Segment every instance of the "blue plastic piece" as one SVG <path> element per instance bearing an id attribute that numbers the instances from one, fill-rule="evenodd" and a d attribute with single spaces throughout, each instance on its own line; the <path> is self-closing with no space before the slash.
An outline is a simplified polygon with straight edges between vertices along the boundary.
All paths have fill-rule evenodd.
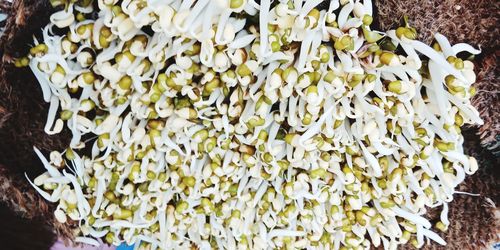
<path id="1" fill-rule="evenodd" d="M 121 245 L 117 247 L 117 250 L 132 250 L 134 249 L 134 245 L 132 245 L 130 246 L 125 243 L 122 243 Z"/>

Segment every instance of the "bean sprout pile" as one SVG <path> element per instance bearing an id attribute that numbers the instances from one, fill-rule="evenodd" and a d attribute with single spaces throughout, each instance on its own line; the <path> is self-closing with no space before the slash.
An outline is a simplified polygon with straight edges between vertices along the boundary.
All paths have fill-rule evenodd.
<path id="1" fill-rule="evenodd" d="M 463 154 L 461 128 L 463 124 L 482 124 L 479 114 L 470 104 L 475 76 L 473 63 L 465 58 L 481 52 L 467 44 L 451 45 L 444 36 L 436 33 L 434 45 L 429 46 L 417 40 L 417 31 L 407 23 L 397 29 L 383 32 L 370 29 L 373 17 L 371 0 L 260 0 L 78 0 L 51 0 L 57 8 L 27 57 L 16 61 L 16 66 L 29 66 L 40 83 L 44 100 L 50 103 L 45 133 L 56 134 L 67 128 L 73 136 L 67 150 L 51 152 L 48 158 L 34 148 L 47 171 L 29 182 L 45 199 L 58 204 L 54 214 L 58 222 L 77 224 L 76 241 L 96 245 L 103 241 L 116 245 L 123 243 L 146 249 L 302 249 L 368 249 L 374 245 L 389 249 L 408 243 L 421 248 L 429 239 L 446 245 L 434 230 L 445 230 L 450 223 L 447 218 L 448 206 L 458 185 L 478 168 L 476 160 Z M 440 221 L 432 223 L 424 217 L 428 208 L 441 207 Z"/>

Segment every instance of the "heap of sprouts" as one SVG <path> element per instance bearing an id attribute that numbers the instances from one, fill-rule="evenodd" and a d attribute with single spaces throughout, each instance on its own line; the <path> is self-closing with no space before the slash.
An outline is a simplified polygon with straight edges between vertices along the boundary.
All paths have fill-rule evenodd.
<path id="1" fill-rule="evenodd" d="M 364 249 L 381 245 L 388 250 L 409 242 L 419 248 L 429 239 L 446 244 L 434 231 L 448 229 L 448 202 L 452 201 L 456 186 L 478 169 L 476 160 L 463 154 L 461 128 L 463 124 L 482 124 L 481 120 L 469 100 L 476 90 L 471 86 L 475 81 L 474 65 L 466 57 L 481 52 L 466 44 L 451 45 L 444 36 L 436 33 L 433 47 L 417 41 L 417 31 L 408 24 L 386 32 L 372 30 L 372 2 L 368 0 L 278 0 L 197 0 L 51 0 L 52 4 L 63 8 L 55 13 L 27 57 L 16 61 L 17 66 L 29 66 L 39 81 L 45 102 L 50 103 L 45 133 L 56 134 L 67 128 L 73 135 L 67 150 L 51 152 L 48 158 L 35 149 L 47 171 L 30 182 L 45 199 L 58 204 L 54 214 L 60 223 L 77 223 L 76 241 L 98 245 L 101 239 L 111 244 L 135 244 L 138 248 L 185 249 L 266 249 L 270 248 Z M 441 220 L 433 225 L 425 217 L 427 208 L 442 207 Z"/>

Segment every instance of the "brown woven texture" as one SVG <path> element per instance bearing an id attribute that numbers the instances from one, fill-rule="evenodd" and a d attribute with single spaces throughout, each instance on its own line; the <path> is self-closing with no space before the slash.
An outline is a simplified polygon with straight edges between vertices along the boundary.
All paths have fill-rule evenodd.
<path id="1" fill-rule="evenodd" d="M 500 54 L 500 50 L 495 51 L 485 55 L 485 58 L 476 64 L 479 70 L 478 76 L 478 80 L 475 85 L 478 90 L 478 92 L 472 100 L 473 105 L 479 110 L 481 118 L 483 119 L 485 123 L 479 130 L 478 134 L 484 146 L 495 152 L 495 155 L 500 156 L 500 78 L 499 80 L 500 72 L 499 62 Z"/>
<path id="2" fill-rule="evenodd" d="M 0 220 L 2 221 L 2 225 L 7 225 L 0 228 L 0 240 L 2 240 L 2 249 L 15 250 L 31 250 L 35 249 L 39 250 L 48 249 L 54 244 L 55 239 L 55 235 L 47 224 L 46 220 L 41 217 L 35 219 L 31 218 L 24 218 L 11 209 L 4 203 L 0 200 Z M 25 240 L 29 238 L 29 242 Z M 23 242 L 23 245 L 18 243 Z"/>
<path id="3" fill-rule="evenodd" d="M 34 220 L 43 219 L 52 228 L 55 234 L 65 239 L 72 239 L 72 226 L 57 223 L 52 214 L 54 205 L 46 201 L 29 185 L 24 176 L 25 172 L 31 179 L 43 172 L 43 167 L 33 150 L 33 145 L 39 148 L 44 152 L 64 148 L 71 138 L 66 134 L 51 136 L 44 133 L 44 127 L 48 106 L 43 100 L 41 90 L 38 83 L 29 68 L 16 68 L 12 63 L 13 58 L 27 54 L 33 39 L 33 34 L 39 34 L 42 27 L 48 23 L 51 9 L 48 1 L 32 0 L 10 2 L 0 0 L 0 10 L 9 15 L 5 25 L 4 33 L 0 40 L 0 177 L 0 201 L 4 201 L 8 207 L 24 218 Z"/>
<path id="4" fill-rule="evenodd" d="M 432 41 L 432 33 L 439 32 L 449 37 L 452 43 L 467 42 L 475 46 L 481 44 L 486 57 L 480 57 L 478 64 L 479 73 L 477 86 L 479 91 L 473 102 L 480 112 L 486 124 L 480 128 L 466 131 L 466 151 L 477 157 L 480 163 L 480 171 L 475 175 L 470 177 L 460 186 L 460 190 L 480 194 L 481 196 L 456 195 L 455 199 L 450 205 L 449 215 L 451 223 L 449 230 L 445 233 L 440 233 L 449 244 L 444 248 L 432 243 L 424 249 L 478 249 L 484 247 L 496 240 L 496 230 L 498 226 L 490 200 L 494 203 L 499 203 L 499 190 L 495 180 L 498 176 L 498 159 L 480 146 L 480 139 L 485 144 L 492 145 L 498 132 L 498 74 L 496 50 L 498 46 L 498 16 L 498 2 L 493 0 L 468 1 L 434 0 L 382 0 L 374 2 L 379 11 L 375 21 L 382 30 L 397 27 L 404 14 L 410 15 L 410 23 L 420 31 L 420 39 L 428 42 Z M 71 240 L 74 225 L 60 224 L 53 219 L 52 213 L 54 205 L 46 202 L 27 183 L 24 176 L 25 172 L 32 178 L 43 171 L 43 167 L 33 151 L 33 145 L 45 152 L 62 149 L 69 144 L 70 134 L 66 131 L 59 135 L 49 136 L 43 132 L 48 106 L 44 101 L 38 83 L 28 68 L 19 69 L 12 66 L 12 59 L 26 54 L 32 41 L 34 35 L 40 35 L 42 27 L 46 25 L 52 10 L 47 0 L 14 0 L 13 4 L 0 0 L 0 9 L 9 14 L 4 34 L 0 39 L 0 143 L 0 198 L 19 214 L 27 218 L 43 217 L 59 237 Z M 439 210 L 429 212 L 428 217 L 435 220 L 439 217 Z M 454 3 L 462 3 L 460 11 L 453 7 Z M 480 134 L 480 138 L 474 134 Z"/>
<path id="5" fill-rule="evenodd" d="M 49 22 L 50 9 L 48 1 L 32 0 L 15 1 L 8 13 L 12 15 L 7 20 L 4 34 L 0 40 L 0 91 L 0 136 L 1 140 L 0 147 L 0 164 L 11 167 L 14 174 L 27 172 L 31 175 L 40 172 L 39 162 L 33 150 L 33 145 L 44 151 L 61 149 L 68 145 L 69 139 L 68 133 L 52 136 L 47 135 L 44 131 L 48 106 L 43 100 L 41 90 L 38 83 L 29 68 L 16 68 L 12 63 L 12 59 L 27 54 L 30 46 L 33 42 L 33 34 L 41 34 L 41 28 Z"/>
<path id="6" fill-rule="evenodd" d="M 53 235 L 59 237 L 69 243 L 74 238 L 73 233 L 73 228 L 77 225 L 62 224 L 56 221 L 52 212 L 56 208 L 54 204 L 48 202 L 42 197 L 29 185 L 25 179 L 16 177 L 15 175 L 10 174 L 8 170 L 1 166 L 0 167 L 0 202 L 6 205 L 10 210 L 14 212 L 19 216 L 26 219 L 36 221 L 43 221 L 47 227 L 52 229 Z M 57 237 L 53 237 L 54 241 Z"/>
<path id="7" fill-rule="evenodd" d="M 500 91 L 498 60 L 497 56 L 500 52 L 500 1 L 496 0 L 409 0 L 402 1 L 394 0 L 374 0 L 378 15 L 375 18 L 375 24 L 382 30 L 392 29 L 400 26 L 404 15 L 408 16 L 410 25 L 415 27 L 419 34 L 418 39 L 430 44 L 433 40 L 433 35 L 438 32 L 446 36 L 452 44 L 465 42 L 482 49 L 482 53 L 477 59 L 476 64 L 478 71 L 478 80 L 475 86 L 480 90 L 471 102 L 479 109 L 485 125 L 479 128 L 478 134 L 481 138 L 483 145 L 492 149 L 500 150 L 500 139 L 498 135 L 500 131 Z"/>
<path id="8" fill-rule="evenodd" d="M 481 147 L 480 142 L 475 134 L 476 130 L 469 130 L 464 132 L 464 136 L 466 140 L 464 147 L 467 153 L 475 157 L 478 161 L 480 168 L 476 174 L 467 177 L 463 183 L 459 186 L 458 190 L 475 194 L 480 194 L 480 196 L 475 196 L 463 194 L 455 194 L 454 199 L 449 205 L 449 215 L 450 225 L 448 231 L 444 232 L 435 231 L 447 242 L 447 246 L 441 246 L 434 242 L 426 245 L 422 248 L 427 250 L 449 249 L 468 249 L 472 250 L 481 249 L 490 249 L 491 245 L 499 240 L 498 236 L 500 224 L 499 218 L 495 218 L 495 212 L 499 210 L 495 208 L 495 204 L 499 204 L 500 198 L 498 179 L 500 170 L 498 167 L 500 163 L 500 159 L 493 156 L 491 152 Z M 442 206 L 429 212 L 426 217 L 433 222 L 438 222 Z M 407 246 L 406 249 L 412 249 Z"/>

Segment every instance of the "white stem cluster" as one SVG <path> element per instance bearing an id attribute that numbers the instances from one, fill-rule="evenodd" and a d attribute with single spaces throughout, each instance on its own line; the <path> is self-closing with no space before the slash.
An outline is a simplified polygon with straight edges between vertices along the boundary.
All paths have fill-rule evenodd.
<path id="1" fill-rule="evenodd" d="M 51 22 L 43 31 L 43 40 L 31 48 L 29 65 L 40 83 L 45 101 L 50 102 L 46 132 L 52 135 L 67 127 L 74 136 L 65 152 L 52 152 L 48 160 L 35 148 L 47 171 L 31 182 L 45 199 L 59 204 L 54 215 L 62 224 L 70 220 L 79 222 L 78 241 L 95 244 L 99 238 L 116 245 L 124 242 L 145 248 L 184 249 L 193 247 L 227 249 L 307 248 L 316 249 L 367 249 L 381 245 L 387 250 L 409 242 L 420 248 L 428 238 L 445 245 L 424 216 L 428 207 L 444 206 L 441 221 L 435 226 L 444 231 L 448 225 L 447 210 L 457 185 L 477 170 L 477 162 L 463 153 L 460 128 L 464 123 L 481 124 L 481 120 L 469 101 L 475 76 L 472 62 L 456 57 L 463 52 L 478 54 L 477 50 L 466 44 L 451 45 L 442 35 L 437 34 L 433 48 L 415 40 L 416 31 L 408 25 L 386 33 L 371 30 L 372 4 L 370 0 L 333 0 L 319 9 L 320 0 L 261 0 L 260 4 L 252 0 L 100 0 L 83 2 L 61 1 L 66 8 L 52 15 Z M 54 25 L 68 32 L 63 35 L 56 33 Z"/>

